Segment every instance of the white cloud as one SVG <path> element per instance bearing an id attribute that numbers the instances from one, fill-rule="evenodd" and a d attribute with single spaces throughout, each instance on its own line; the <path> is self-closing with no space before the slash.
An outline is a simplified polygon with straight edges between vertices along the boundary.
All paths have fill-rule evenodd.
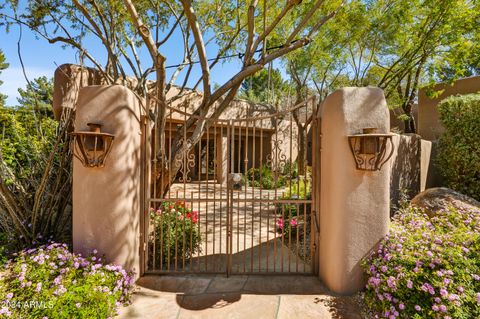
<path id="1" fill-rule="evenodd" d="M 7 105 L 12 106 L 17 104 L 17 97 L 19 97 L 18 88 L 25 88 L 27 82 L 26 81 L 21 67 L 9 67 L 0 73 L 0 80 L 4 82 L 0 87 L 0 92 L 8 96 L 6 102 Z M 37 67 L 26 67 L 26 73 L 29 80 L 31 81 L 35 78 L 42 76 L 46 76 L 49 78 L 53 77 L 54 69 L 43 68 Z"/>

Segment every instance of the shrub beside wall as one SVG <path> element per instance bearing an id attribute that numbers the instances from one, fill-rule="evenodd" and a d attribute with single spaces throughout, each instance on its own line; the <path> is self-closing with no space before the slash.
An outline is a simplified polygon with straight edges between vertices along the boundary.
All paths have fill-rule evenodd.
<path id="1" fill-rule="evenodd" d="M 455 190 L 480 200 L 480 93 L 457 96 L 452 96 L 442 101 L 439 105 L 440 120 L 445 128 L 445 132 L 439 141 L 439 151 L 437 159 L 437 164 L 444 178 L 447 186 Z"/>
<path id="2" fill-rule="evenodd" d="M 126 271 L 120 266 L 104 264 L 100 257 L 95 254 L 95 250 L 92 255 L 84 257 L 70 252 L 65 244 L 50 243 L 41 247 L 23 250 L 16 255 L 14 260 L 9 261 L 2 267 L 3 277 L 0 283 L 0 318 L 10 317 L 17 318 L 107 318 L 115 316 L 119 307 L 128 304 L 133 287 L 133 274 Z"/>
<path id="3" fill-rule="evenodd" d="M 415 319 L 434 318 L 455 319 L 480 318 L 480 215 L 474 211 L 457 210 L 453 208 L 442 211 L 432 218 L 419 209 L 409 208 L 400 211 L 393 219 L 391 231 L 376 250 L 362 263 L 368 278 L 363 300 L 374 318 L 396 318 Z"/>

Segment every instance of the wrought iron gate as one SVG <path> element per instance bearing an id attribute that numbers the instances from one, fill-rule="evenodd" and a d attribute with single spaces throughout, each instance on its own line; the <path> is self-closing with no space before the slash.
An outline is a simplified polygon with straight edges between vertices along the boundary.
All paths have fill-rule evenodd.
<path id="1" fill-rule="evenodd" d="M 161 136 L 157 130 L 157 122 L 152 124 L 146 135 L 145 200 L 146 211 L 143 224 L 144 243 L 143 256 L 145 273 L 181 273 L 276 274 L 286 273 L 311 274 L 315 272 L 318 220 L 314 210 L 315 204 L 316 184 L 313 180 L 315 169 L 315 128 L 315 101 L 310 99 L 290 109 L 282 111 L 273 110 L 231 108 L 224 117 L 207 126 L 199 136 L 197 126 L 205 124 L 203 118 L 189 114 L 187 109 L 169 108 L 164 136 L 165 146 L 165 155 L 158 154 Z M 189 128 L 185 125 L 191 117 L 197 120 Z M 179 167 L 178 172 L 172 176 L 176 170 L 168 169 L 175 165 Z"/>

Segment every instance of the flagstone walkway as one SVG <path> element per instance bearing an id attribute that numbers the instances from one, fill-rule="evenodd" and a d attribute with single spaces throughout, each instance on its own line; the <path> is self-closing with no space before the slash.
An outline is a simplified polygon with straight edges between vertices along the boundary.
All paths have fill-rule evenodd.
<path id="1" fill-rule="evenodd" d="M 121 308 L 118 319 L 160 319 L 193 318 L 224 319 L 233 318 L 237 319 L 286 318 L 292 319 L 297 318 L 306 319 L 310 318 L 321 319 L 361 319 L 359 307 L 353 297 L 344 297 L 336 296 L 328 291 L 316 277 L 308 276 L 233 276 L 228 278 L 224 275 L 208 276 L 188 275 L 190 276 L 144 276 L 138 282 L 138 288 L 133 297 L 132 305 Z"/>

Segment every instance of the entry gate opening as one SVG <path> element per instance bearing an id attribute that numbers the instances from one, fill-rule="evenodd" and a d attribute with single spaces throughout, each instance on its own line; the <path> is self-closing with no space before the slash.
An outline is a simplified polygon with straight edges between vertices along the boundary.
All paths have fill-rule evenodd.
<path id="1" fill-rule="evenodd" d="M 208 122 L 200 136 L 196 129 L 205 119 L 174 108 L 169 108 L 164 134 L 165 154 L 159 154 L 160 136 L 156 122 L 146 135 L 146 160 L 145 202 L 147 207 L 143 225 L 144 229 L 144 255 L 145 273 L 215 273 L 236 274 L 314 274 L 317 251 L 315 243 L 318 237 L 318 218 L 314 211 L 316 190 L 312 175 L 315 153 L 311 151 L 316 137 L 315 115 L 316 111 L 314 100 L 309 99 L 290 109 L 269 114 L 255 109 L 248 111 L 251 115 L 240 119 L 230 113 L 212 123 Z M 188 128 L 185 124 L 191 116 L 198 121 Z"/>

